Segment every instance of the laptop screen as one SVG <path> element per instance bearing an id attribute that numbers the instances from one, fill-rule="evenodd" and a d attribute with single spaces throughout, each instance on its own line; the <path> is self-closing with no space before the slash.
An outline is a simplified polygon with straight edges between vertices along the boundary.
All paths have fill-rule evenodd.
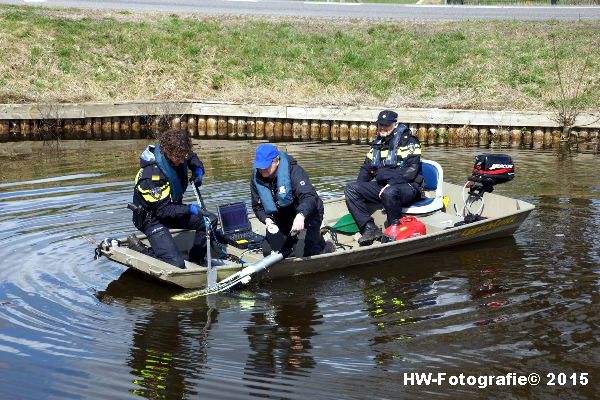
<path id="1" fill-rule="evenodd" d="M 232 233 L 238 231 L 250 230 L 251 226 L 248 217 L 245 203 L 241 202 L 238 203 L 230 204 L 218 207 L 219 218 L 223 233 L 226 234 Z"/>

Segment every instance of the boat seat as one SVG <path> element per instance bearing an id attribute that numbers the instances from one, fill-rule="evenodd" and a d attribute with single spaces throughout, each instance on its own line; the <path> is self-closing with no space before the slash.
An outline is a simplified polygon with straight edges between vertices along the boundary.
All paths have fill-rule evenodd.
<path id="1" fill-rule="evenodd" d="M 443 170 L 440 164 L 434 161 L 428 160 L 421 160 L 422 168 L 422 172 L 424 179 L 424 187 L 425 197 L 409 206 L 402 209 L 402 212 L 406 214 L 422 214 L 431 213 L 440 210 L 444 207 L 443 200 Z"/>

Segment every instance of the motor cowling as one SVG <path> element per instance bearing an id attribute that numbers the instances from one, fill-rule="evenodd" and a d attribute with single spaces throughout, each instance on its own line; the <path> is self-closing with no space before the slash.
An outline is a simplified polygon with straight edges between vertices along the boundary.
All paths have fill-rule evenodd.
<path id="1" fill-rule="evenodd" d="M 480 154 L 475 157 L 475 161 L 471 176 L 468 177 L 469 187 L 486 192 L 491 192 L 494 185 L 511 181 L 515 175 L 515 167 L 511 156 L 504 154 Z"/>
<path id="2" fill-rule="evenodd" d="M 412 216 L 405 216 L 397 220 L 393 221 L 385 230 L 383 234 L 382 242 L 387 242 L 401 240 L 421 236 L 426 234 L 426 229 L 424 223 Z"/>

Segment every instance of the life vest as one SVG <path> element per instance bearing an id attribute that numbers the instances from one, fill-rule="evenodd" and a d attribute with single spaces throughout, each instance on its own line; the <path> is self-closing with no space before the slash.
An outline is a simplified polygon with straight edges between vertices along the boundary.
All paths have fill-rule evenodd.
<path id="1" fill-rule="evenodd" d="M 289 166 L 289 161 L 287 155 L 283 152 L 279 152 L 279 157 L 280 159 L 277 171 L 277 202 L 274 201 L 271 191 L 267 186 L 259 182 L 258 177 L 259 172 L 256 169 L 253 176 L 253 180 L 262 204 L 263 208 L 267 214 L 271 215 L 277 212 L 278 209 L 292 204 L 293 200 L 291 181 Z"/>
<path id="2" fill-rule="evenodd" d="M 398 150 L 403 135 L 409 130 L 405 125 L 401 124 L 395 128 L 389 140 L 387 141 L 383 138 L 379 136 L 372 142 L 370 154 L 368 156 L 371 160 L 371 166 L 376 168 L 383 167 L 390 167 L 401 166 L 403 162 L 403 158 L 398 159 Z M 388 151 L 383 160 L 381 158 L 382 151 Z"/>
<path id="3" fill-rule="evenodd" d="M 187 188 L 187 180 L 181 181 L 176 171 L 163 154 L 160 148 L 160 145 L 157 144 L 154 149 L 155 162 L 167 178 L 170 184 L 171 198 L 173 202 L 182 202 L 183 194 Z M 183 171 L 185 177 L 188 174 L 187 163 L 183 162 Z"/>

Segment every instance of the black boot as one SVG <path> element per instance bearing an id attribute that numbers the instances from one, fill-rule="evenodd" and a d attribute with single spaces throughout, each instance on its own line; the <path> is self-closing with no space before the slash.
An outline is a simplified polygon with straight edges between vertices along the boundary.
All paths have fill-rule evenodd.
<path id="1" fill-rule="evenodd" d="M 362 236 L 358 239 L 358 243 L 362 246 L 363 245 L 370 245 L 376 240 L 382 237 L 382 229 L 376 226 L 373 221 L 368 221 L 365 225 L 362 230 Z"/>
<path id="2" fill-rule="evenodd" d="M 147 246 L 141 242 L 139 238 L 137 238 L 135 234 L 132 234 L 127 237 L 128 247 L 133 250 L 143 254 L 148 254 L 148 246 Z"/>

